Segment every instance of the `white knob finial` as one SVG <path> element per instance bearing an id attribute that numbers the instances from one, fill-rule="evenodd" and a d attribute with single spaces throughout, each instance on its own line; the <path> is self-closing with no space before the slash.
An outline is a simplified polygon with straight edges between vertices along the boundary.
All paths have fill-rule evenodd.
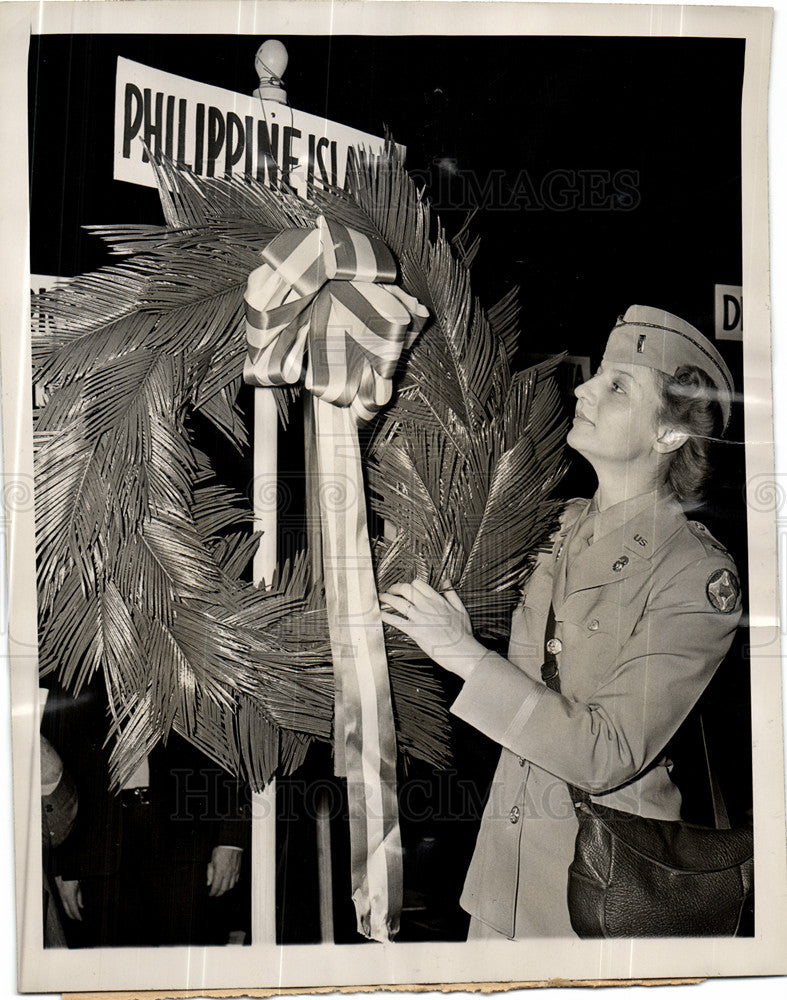
<path id="1" fill-rule="evenodd" d="M 279 41 L 274 39 L 268 39 L 261 45 L 256 54 L 255 61 L 255 69 L 259 78 L 259 87 L 254 91 L 254 95 L 263 100 L 272 100 L 287 104 L 287 95 L 282 84 L 282 79 L 288 63 L 288 55 L 286 47 Z"/>

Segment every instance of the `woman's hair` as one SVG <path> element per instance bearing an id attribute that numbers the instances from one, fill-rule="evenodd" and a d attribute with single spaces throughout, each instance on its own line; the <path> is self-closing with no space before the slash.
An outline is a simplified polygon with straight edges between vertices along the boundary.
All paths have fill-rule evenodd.
<path id="1" fill-rule="evenodd" d="M 658 418 L 659 423 L 686 432 L 689 439 L 671 455 L 665 480 L 677 497 L 682 501 L 695 502 L 702 500 L 711 473 L 710 452 L 713 438 L 719 435 L 722 424 L 721 410 L 717 401 L 713 384 L 706 374 L 696 366 L 681 366 L 673 376 L 655 372 L 661 390 L 662 406 Z"/>

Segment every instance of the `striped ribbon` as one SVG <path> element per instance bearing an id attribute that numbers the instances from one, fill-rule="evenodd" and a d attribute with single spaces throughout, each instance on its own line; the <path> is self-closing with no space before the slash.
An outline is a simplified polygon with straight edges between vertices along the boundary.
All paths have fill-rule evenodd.
<path id="1" fill-rule="evenodd" d="M 246 297 L 248 355 L 244 369 L 244 380 L 265 387 L 303 382 L 313 395 L 337 406 L 348 407 L 359 424 L 369 420 L 391 399 L 393 374 L 403 349 L 410 348 L 429 314 L 427 309 L 393 283 L 397 267 L 385 244 L 321 216 L 316 229 L 291 229 L 279 234 L 262 253 L 264 263 L 249 275 Z"/>
<path id="2" fill-rule="evenodd" d="M 393 284 L 397 266 L 384 244 L 322 217 L 316 229 L 289 229 L 275 238 L 262 254 L 265 262 L 250 275 L 246 293 L 248 355 L 244 371 L 245 381 L 265 387 L 303 382 L 312 395 L 324 578 L 335 683 L 335 763 L 337 774 L 346 774 L 349 801 L 352 891 L 360 934 L 379 941 L 390 940 L 398 930 L 402 899 L 402 856 L 396 785 L 396 741 L 382 625 L 371 556 L 357 427 L 390 401 L 393 374 L 402 351 L 411 345 L 429 315 L 425 307 Z"/>

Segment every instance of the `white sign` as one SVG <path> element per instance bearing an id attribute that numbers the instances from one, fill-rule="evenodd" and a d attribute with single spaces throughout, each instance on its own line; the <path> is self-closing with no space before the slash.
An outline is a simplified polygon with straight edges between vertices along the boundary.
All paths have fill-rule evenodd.
<path id="1" fill-rule="evenodd" d="M 34 295 L 53 290 L 57 287 L 62 287 L 72 279 L 53 275 L 31 274 L 30 281 L 31 293 Z M 32 312 L 31 317 L 32 328 L 39 333 L 43 333 L 51 326 L 51 322 L 47 314 L 36 309 Z"/>
<path id="2" fill-rule="evenodd" d="M 717 284 L 715 288 L 715 335 L 717 340 L 731 340 L 742 341 L 743 335 L 743 314 L 742 287 L 729 285 Z"/>
<path id="3" fill-rule="evenodd" d="M 30 288 L 33 295 L 38 295 L 69 283 L 71 278 L 53 275 L 32 273 L 30 277 Z M 38 336 L 42 336 L 53 329 L 50 317 L 46 312 L 33 308 L 31 312 L 31 331 Z M 38 382 L 34 382 L 33 387 L 33 407 L 39 407 L 44 405 L 46 401 L 45 387 Z M 43 712 L 43 702 L 40 708 Z"/>
<path id="4" fill-rule="evenodd" d="M 72 280 L 71 278 L 53 275 L 35 274 L 30 274 L 31 291 L 36 294 L 51 290 L 59 286 L 66 284 Z"/>
<path id="5" fill-rule="evenodd" d="M 237 176 L 256 179 L 274 189 L 287 184 L 305 198 L 314 185 L 344 185 L 349 147 L 358 146 L 378 153 L 384 146 L 384 139 L 273 102 L 197 82 L 120 57 L 117 63 L 115 115 L 114 178 L 120 180 L 155 188 L 155 176 L 143 146 L 143 140 L 155 155 L 163 153 L 203 177 Z"/>

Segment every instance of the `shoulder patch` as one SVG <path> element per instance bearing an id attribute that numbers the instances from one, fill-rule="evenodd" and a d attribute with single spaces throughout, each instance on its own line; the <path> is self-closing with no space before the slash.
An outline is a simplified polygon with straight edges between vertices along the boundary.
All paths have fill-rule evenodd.
<path id="1" fill-rule="evenodd" d="M 736 609 L 740 592 L 740 586 L 737 576 L 729 569 L 717 569 L 708 579 L 706 586 L 706 593 L 710 604 L 716 611 L 727 614 L 731 613 Z"/>

